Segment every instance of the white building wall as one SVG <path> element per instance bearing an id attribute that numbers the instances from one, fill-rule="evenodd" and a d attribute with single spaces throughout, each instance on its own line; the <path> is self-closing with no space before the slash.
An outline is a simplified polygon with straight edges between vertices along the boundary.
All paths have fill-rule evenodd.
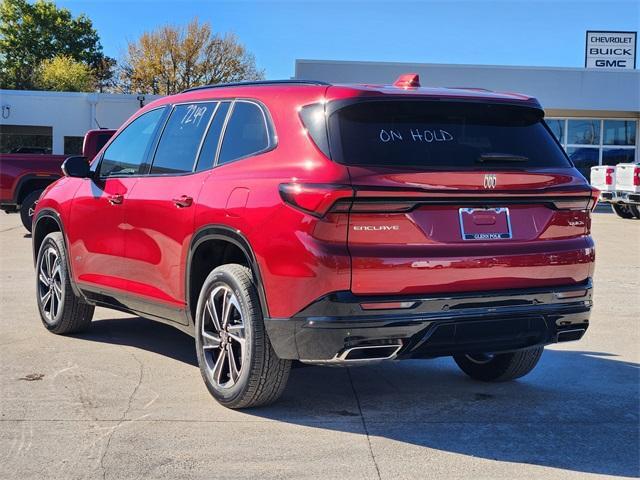
<path id="1" fill-rule="evenodd" d="M 48 126 L 53 128 L 53 154 L 64 154 L 64 136 L 83 136 L 88 130 L 96 128 L 119 128 L 140 106 L 138 95 L 36 91 L 0 90 L 0 105 L 2 112 L 0 119 L 0 125 Z M 143 96 L 145 104 L 159 97 L 151 95 Z"/>

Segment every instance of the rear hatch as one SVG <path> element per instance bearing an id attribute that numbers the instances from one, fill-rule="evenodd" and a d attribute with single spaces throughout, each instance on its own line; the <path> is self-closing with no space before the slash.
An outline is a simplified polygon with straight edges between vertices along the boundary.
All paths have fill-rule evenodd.
<path id="1" fill-rule="evenodd" d="M 347 166 L 354 191 L 354 199 L 350 200 L 348 246 L 352 260 L 352 292 L 363 295 L 385 295 L 474 291 L 575 284 L 587 281 L 592 273 L 593 250 L 589 235 L 592 191 L 570 162 L 544 123 L 541 109 L 521 105 L 466 101 L 405 99 L 361 99 L 336 109 L 327 108 L 328 146 L 333 160 Z"/>
<path id="2" fill-rule="evenodd" d="M 613 166 L 603 165 L 601 166 L 597 166 L 591 167 L 590 176 L 590 184 L 602 192 L 608 192 L 615 191 L 616 187 L 616 168 Z"/>
<path id="3" fill-rule="evenodd" d="M 615 167 L 616 183 L 616 190 L 635 193 L 640 193 L 640 165 L 631 163 L 619 164 Z"/>

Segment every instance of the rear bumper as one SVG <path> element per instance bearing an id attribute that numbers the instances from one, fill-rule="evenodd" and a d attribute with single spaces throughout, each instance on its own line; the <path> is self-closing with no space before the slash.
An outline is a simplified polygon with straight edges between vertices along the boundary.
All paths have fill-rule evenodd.
<path id="1" fill-rule="evenodd" d="M 581 338 L 588 326 L 592 301 L 592 285 L 590 281 L 582 285 L 469 293 L 470 294 L 388 297 L 358 297 L 348 292 L 339 292 L 322 297 L 291 319 L 267 318 L 265 324 L 271 342 L 279 358 L 298 359 L 311 363 L 340 363 L 369 361 L 387 358 L 425 358 L 450 355 L 458 353 L 505 352 Z M 371 304 L 378 302 L 402 302 L 404 308 L 388 308 L 371 310 Z M 369 304 L 367 311 L 361 307 L 362 303 Z"/>
<path id="2" fill-rule="evenodd" d="M 625 191 L 613 191 L 611 192 L 601 192 L 601 196 L 600 201 L 608 203 L 640 204 L 640 193 L 629 192 Z"/>

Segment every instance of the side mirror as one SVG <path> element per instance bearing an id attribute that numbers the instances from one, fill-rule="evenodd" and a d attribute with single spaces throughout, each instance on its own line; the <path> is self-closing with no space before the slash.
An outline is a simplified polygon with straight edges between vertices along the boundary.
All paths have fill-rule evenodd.
<path id="1" fill-rule="evenodd" d="M 65 176 L 69 177 L 82 178 L 87 178 L 91 176 L 90 166 L 86 158 L 82 156 L 71 156 L 66 159 L 62 164 L 61 168 Z"/>

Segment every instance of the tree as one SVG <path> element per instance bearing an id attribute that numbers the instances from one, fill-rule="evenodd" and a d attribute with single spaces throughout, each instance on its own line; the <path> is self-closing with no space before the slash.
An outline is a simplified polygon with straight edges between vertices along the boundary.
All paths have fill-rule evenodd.
<path id="1" fill-rule="evenodd" d="M 166 25 L 151 32 L 146 32 L 135 42 L 129 42 L 126 57 L 121 68 L 121 79 L 126 88 L 143 93 L 170 95 L 194 86 L 248 80 L 256 80 L 264 78 L 264 72 L 257 69 L 254 56 L 248 52 L 233 34 L 214 34 L 208 22 L 200 23 L 197 18 L 185 26 Z"/>
<path id="2" fill-rule="evenodd" d="M 34 87 L 36 83 L 35 73 L 39 64 L 43 61 L 52 59 L 57 56 L 64 56 L 83 63 L 93 70 L 99 69 L 105 59 L 97 32 L 93 27 L 90 19 L 83 15 L 74 18 L 67 9 L 59 9 L 51 0 L 38 0 L 34 3 L 30 3 L 26 0 L 1 0 L 0 7 L 0 88 L 28 89 Z"/>
<path id="3" fill-rule="evenodd" d="M 45 60 L 40 64 L 37 77 L 37 85 L 45 90 L 72 91 L 78 92 L 85 91 L 91 91 L 95 84 L 95 78 L 90 68 L 86 65 L 67 56 L 57 56 L 50 60 Z"/>
<path id="4" fill-rule="evenodd" d="M 117 61 L 110 57 L 104 56 L 97 64 L 94 68 L 95 86 L 99 92 L 113 89 L 116 85 L 117 82 L 115 73 L 117 68 Z"/>

